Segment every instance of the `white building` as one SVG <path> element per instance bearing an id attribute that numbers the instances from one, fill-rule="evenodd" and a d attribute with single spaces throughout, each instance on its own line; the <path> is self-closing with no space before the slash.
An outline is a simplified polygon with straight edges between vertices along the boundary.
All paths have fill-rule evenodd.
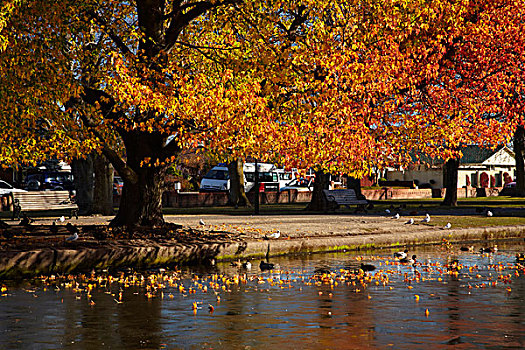
<path id="1" fill-rule="evenodd" d="M 460 165 L 458 173 L 458 188 L 470 186 L 475 187 L 502 187 L 509 182 L 514 181 L 515 175 L 515 157 L 514 152 L 505 146 L 495 151 L 481 148 L 477 146 L 469 146 L 462 149 L 463 156 L 460 161 Z M 414 181 L 419 188 L 443 188 L 443 163 L 441 159 L 429 165 L 414 165 L 408 169 L 398 170 L 389 170 L 387 173 L 387 180 L 392 181 L 398 180 L 403 181 Z"/>

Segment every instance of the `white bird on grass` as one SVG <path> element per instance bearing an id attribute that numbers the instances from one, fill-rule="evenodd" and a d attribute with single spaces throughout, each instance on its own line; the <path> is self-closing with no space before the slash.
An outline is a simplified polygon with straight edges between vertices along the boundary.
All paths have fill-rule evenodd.
<path id="1" fill-rule="evenodd" d="M 421 222 L 424 223 L 428 223 L 430 220 L 430 215 L 427 213 L 425 217 Z"/>
<path id="2" fill-rule="evenodd" d="M 278 229 L 277 231 L 272 233 L 265 236 L 266 239 L 278 239 L 280 236 L 280 232 Z"/>
<path id="3" fill-rule="evenodd" d="M 394 219 L 399 219 L 400 218 L 400 214 L 398 213 L 397 213 L 391 218 Z"/>
<path id="4" fill-rule="evenodd" d="M 451 223 L 450 222 L 448 223 L 442 228 L 446 229 L 450 229 L 451 227 Z"/>
<path id="5" fill-rule="evenodd" d="M 414 224 L 414 220 L 415 219 L 411 218 L 404 224 L 409 224 L 410 225 Z"/>

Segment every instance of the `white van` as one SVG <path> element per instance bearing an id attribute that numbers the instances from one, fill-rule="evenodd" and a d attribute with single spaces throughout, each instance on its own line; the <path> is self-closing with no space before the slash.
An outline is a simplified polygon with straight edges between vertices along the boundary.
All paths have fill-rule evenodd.
<path id="1" fill-rule="evenodd" d="M 230 182 L 227 165 L 223 164 L 219 164 L 211 169 L 203 178 L 200 185 L 200 191 L 204 192 L 213 191 L 229 191 L 230 187 Z M 258 163 L 259 181 L 259 192 L 275 191 L 279 191 L 279 176 L 274 165 L 267 163 Z M 245 163 L 243 167 L 245 192 L 249 192 L 255 184 L 255 163 Z"/>

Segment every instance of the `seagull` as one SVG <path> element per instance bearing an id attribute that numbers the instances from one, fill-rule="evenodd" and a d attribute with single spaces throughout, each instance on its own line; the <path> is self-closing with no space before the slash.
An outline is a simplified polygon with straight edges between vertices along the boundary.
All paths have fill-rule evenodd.
<path id="1" fill-rule="evenodd" d="M 271 263 L 267 263 L 263 261 L 261 261 L 259 266 L 262 271 L 266 270 L 270 270 L 274 268 L 274 264 Z"/>
<path id="2" fill-rule="evenodd" d="M 280 232 L 278 229 L 277 231 L 267 235 L 265 235 L 265 239 L 278 239 L 280 236 Z"/>
<path id="3" fill-rule="evenodd" d="M 414 224 L 414 220 L 415 219 L 411 218 L 404 224 L 409 224 L 410 225 Z"/>
<path id="4" fill-rule="evenodd" d="M 385 211 L 388 215 L 389 214 L 392 212 L 388 209 L 385 209 Z"/>
<path id="5" fill-rule="evenodd" d="M 489 210 L 488 210 L 486 214 L 488 218 L 489 217 L 492 217 L 493 216 L 493 212 Z"/>
<path id="6" fill-rule="evenodd" d="M 66 241 L 76 241 L 79 237 L 77 232 L 74 232 L 72 235 L 66 238 Z"/>
<path id="7" fill-rule="evenodd" d="M 428 223 L 430 220 L 430 215 L 427 213 L 425 217 L 421 222 L 424 223 Z"/>
<path id="8" fill-rule="evenodd" d="M 205 225 L 205 223 L 202 218 L 201 220 L 200 218 L 199 223 L 201 225 Z"/>
<path id="9" fill-rule="evenodd" d="M 400 214 L 398 213 L 397 213 L 391 218 L 394 219 L 399 219 L 400 218 Z"/>
<path id="10" fill-rule="evenodd" d="M 408 251 L 406 248 L 404 251 L 400 251 L 396 252 L 393 254 L 394 258 L 400 259 L 404 259 L 408 257 L 407 256 Z"/>
<path id="11" fill-rule="evenodd" d="M 451 223 L 450 222 L 448 223 L 442 228 L 447 229 L 451 228 Z"/>
<path id="12" fill-rule="evenodd" d="M 59 219 L 55 220 L 55 222 L 59 222 L 63 223 L 65 221 L 65 217 L 63 216 L 62 215 Z"/>

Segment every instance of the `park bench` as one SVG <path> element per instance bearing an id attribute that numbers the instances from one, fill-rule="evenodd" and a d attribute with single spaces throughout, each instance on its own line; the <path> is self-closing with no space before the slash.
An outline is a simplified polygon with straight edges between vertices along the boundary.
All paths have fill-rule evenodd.
<path id="1" fill-rule="evenodd" d="M 69 218 L 72 218 L 73 214 L 78 220 L 78 205 L 72 201 L 70 196 L 69 191 L 30 191 L 26 192 L 12 192 L 13 206 L 13 219 L 18 218 L 19 220 L 21 212 L 38 211 L 64 211 L 69 213 Z"/>
<path id="2" fill-rule="evenodd" d="M 338 208 L 342 205 L 345 205 L 348 209 L 352 205 L 357 205 L 356 212 L 360 210 L 366 212 L 366 207 L 369 202 L 365 199 L 358 199 L 354 190 L 352 189 L 345 189 L 327 190 L 323 190 L 325 196 L 328 203 L 328 208 L 334 210 Z"/>

